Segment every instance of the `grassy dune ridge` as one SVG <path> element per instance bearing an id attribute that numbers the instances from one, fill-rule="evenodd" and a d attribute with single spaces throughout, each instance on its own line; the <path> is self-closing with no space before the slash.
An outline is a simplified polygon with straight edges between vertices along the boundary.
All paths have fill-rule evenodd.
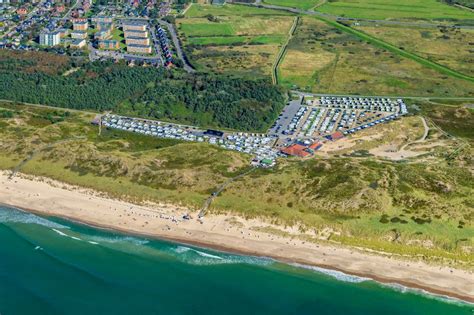
<path id="1" fill-rule="evenodd" d="M 430 259 L 455 259 L 462 263 L 472 264 L 474 219 L 470 210 L 473 204 L 472 177 L 468 170 L 474 166 L 467 152 L 448 162 L 440 155 L 436 163 L 425 164 L 422 160 L 402 163 L 378 160 L 370 157 L 356 159 L 344 157 L 320 158 L 304 161 L 294 159 L 282 160 L 276 169 L 255 171 L 230 185 L 213 203 L 211 213 L 231 212 L 249 218 L 262 217 L 282 225 L 298 225 L 302 231 L 313 230 L 317 238 L 348 244 L 361 244 L 369 248 L 407 255 L 423 255 Z M 89 124 L 94 115 L 82 112 L 72 112 L 66 115 L 60 110 L 8 104 L 0 104 L 0 169 L 12 169 L 34 150 L 40 152 L 19 171 L 29 174 L 49 177 L 65 182 L 98 190 L 110 196 L 140 202 L 149 200 L 170 202 L 198 209 L 213 190 L 228 179 L 248 170 L 250 156 L 208 145 L 161 139 L 106 129 L 99 137 L 97 128 Z M 63 139 L 72 139 L 65 145 L 53 145 Z M 469 117 L 455 118 L 463 121 Z M 75 139 L 79 135 L 86 138 Z"/>

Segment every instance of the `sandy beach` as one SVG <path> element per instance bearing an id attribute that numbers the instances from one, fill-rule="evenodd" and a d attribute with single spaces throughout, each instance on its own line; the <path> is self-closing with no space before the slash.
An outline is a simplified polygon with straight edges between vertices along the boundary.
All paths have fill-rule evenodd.
<path id="1" fill-rule="evenodd" d="M 284 237 L 266 233 L 265 229 L 283 229 L 262 220 L 250 220 L 228 215 L 206 215 L 202 222 L 196 220 L 197 214 L 190 212 L 185 208 L 167 204 L 157 204 L 137 205 L 123 201 L 106 198 L 99 193 L 47 179 L 18 174 L 12 179 L 8 179 L 8 172 L 0 172 L 0 203 L 16 207 L 40 214 L 61 217 L 101 227 L 114 229 L 130 233 L 171 240 L 234 252 L 270 257 L 283 261 L 317 266 L 342 271 L 349 274 L 371 278 L 384 283 L 396 283 L 434 293 L 462 299 L 466 301 L 474 302 L 474 271 L 433 265 L 422 262 L 406 261 L 350 248 L 329 245 L 325 242 L 321 244 L 306 241 L 297 237 L 298 233 L 297 228 L 286 228 Z M 193 218 L 187 221 L 182 218 L 187 212 Z M 292 234 L 296 237 L 286 236 Z"/>

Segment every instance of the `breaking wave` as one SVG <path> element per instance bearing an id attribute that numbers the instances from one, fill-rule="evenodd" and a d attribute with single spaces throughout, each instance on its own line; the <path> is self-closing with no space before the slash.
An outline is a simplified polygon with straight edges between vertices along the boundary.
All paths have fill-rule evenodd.
<path id="1" fill-rule="evenodd" d="M 273 263 L 273 260 L 266 258 L 262 258 L 250 256 L 242 256 L 223 253 L 210 253 L 184 246 L 180 245 L 171 248 L 171 252 L 182 262 L 194 265 L 201 265 L 203 266 L 208 265 L 231 264 L 244 264 L 259 265 L 264 266 Z"/>
<path id="2" fill-rule="evenodd" d="M 70 238 L 75 240 L 82 241 L 82 239 L 78 237 L 69 235 L 57 229 L 53 228 L 52 229 L 53 231 L 62 236 Z"/>
<path id="3" fill-rule="evenodd" d="M 474 305 L 473 303 L 456 298 L 438 294 L 432 293 L 422 289 L 416 288 L 412 288 L 396 283 L 379 283 L 381 286 L 386 287 L 403 294 L 413 294 L 422 296 L 427 298 L 441 301 L 445 303 L 453 304 L 461 306 L 470 305 Z"/>
<path id="4" fill-rule="evenodd" d="M 372 279 L 364 277 L 356 276 L 347 274 L 340 271 L 322 268 L 321 267 L 311 266 L 295 263 L 289 265 L 296 267 L 310 270 L 330 276 L 340 281 L 352 283 L 359 283 L 372 280 Z"/>
<path id="5" fill-rule="evenodd" d="M 18 209 L 12 208 L 0 207 L 0 223 L 14 223 L 35 224 L 40 225 L 51 228 L 60 229 L 69 229 L 69 227 L 60 224 L 41 217 L 37 216 L 33 214 L 22 211 Z"/>
<path id="6" fill-rule="evenodd" d="M 129 236 L 120 236 L 116 235 L 118 236 L 94 236 L 88 237 L 88 241 L 89 240 L 95 244 L 106 243 L 112 244 L 121 243 L 127 243 L 137 245 L 144 245 L 149 243 L 149 241 L 147 240 Z"/>

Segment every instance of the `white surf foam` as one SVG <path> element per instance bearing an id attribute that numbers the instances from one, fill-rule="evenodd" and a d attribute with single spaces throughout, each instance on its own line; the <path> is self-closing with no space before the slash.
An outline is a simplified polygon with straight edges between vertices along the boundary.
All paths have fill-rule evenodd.
<path id="1" fill-rule="evenodd" d="M 110 244 L 119 243 L 128 243 L 136 245 L 144 245 L 148 243 L 149 243 L 149 241 L 144 239 L 140 239 L 135 237 L 127 236 L 92 236 L 87 239 L 91 240 L 96 243 L 112 243 Z"/>
<path id="2" fill-rule="evenodd" d="M 67 237 L 69 236 L 65 233 L 57 229 L 53 228 L 51 229 L 60 235 L 63 236 Z"/>
<path id="3" fill-rule="evenodd" d="M 396 283 L 378 283 L 382 286 L 387 287 L 400 293 L 405 294 L 409 293 L 412 294 L 421 295 L 424 297 L 441 301 L 446 303 L 458 305 L 462 306 L 469 305 L 474 305 L 473 303 L 456 298 L 438 294 L 432 293 L 422 289 L 416 288 L 412 288 Z"/>
<path id="4" fill-rule="evenodd" d="M 242 256 L 223 253 L 213 254 L 199 250 L 184 246 L 180 246 L 174 247 L 170 250 L 175 253 L 177 258 L 183 262 L 194 265 L 200 265 L 202 266 L 207 265 L 230 264 L 240 264 L 263 265 L 267 265 L 274 262 L 269 259 L 250 256 Z"/>
<path id="5" fill-rule="evenodd" d="M 70 238 L 75 240 L 82 241 L 84 241 L 80 238 L 75 236 L 69 235 L 57 229 L 53 228 L 52 230 L 56 232 L 58 234 L 62 236 Z"/>
<path id="6" fill-rule="evenodd" d="M 16 223 L 35 224 L 40 225 L 51 228 L 55 228 L 68 229 L 69 227 L 62 225 L 30 213 L 25 212 L 18 209 L 2 207 L 0 205 L 0 223 Z"/>
<path id="7" fill-rule="evenodd" d="M 359 283 L 371 280 L 373 280 L 369 278 L 356 276 L 347 274 L 340 271 L 323 268 L 314 266 L 311 266 L 295 263 L 291 264 L 290 265 L 300 268 L 302 268 L 315 271 L 332 277 L 340 281 L 354 283 Z"/>
<path id="8" fill-rule="evenodd" d="M 99 243 L 97 242 L 92 241 L 88 241 L 88 243 L 95 245 L 99 245 Z"/>

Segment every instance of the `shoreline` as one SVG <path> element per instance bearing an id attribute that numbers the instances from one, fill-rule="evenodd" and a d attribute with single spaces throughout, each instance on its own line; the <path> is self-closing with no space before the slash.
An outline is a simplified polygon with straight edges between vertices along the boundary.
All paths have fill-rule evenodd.
<path id="1" fill-rule="evenodd" d="M 212 249 L 225 252 L 260 257 L 267 257 L 286 264 L 299 264 L 310 267 L 317 267 L 363 278 L 368 278 L 382 284 L 396 284 L 445 298 L 452 298 L 474 304 L 474 279 L 473 271 L 452 268 L 445 266 L 435 266 L 422 262 L 416 262 L 391 258 L 366 252 L 361 252 L 355 249 L 324 244 L 308 243 L 291 237 L 274 235 L 251 229 L 257 227 L 270 227 L 268 223 L 254 219 L 247 220 L 234 216 L 212 215 L 204 217 L 204 223 L 200 223 L 194 219 L 185 221 L 176 218 L 188 212 L 186 208 L 167 204 L 137 205 L 100 196 L 95 192 L 47 179 L 30 179 L 17 176 L 10 180 L 0 170 L 0 205 L 16 208 L 38 215 L 57 217 L 98 228 L 133 235 Z"/>

